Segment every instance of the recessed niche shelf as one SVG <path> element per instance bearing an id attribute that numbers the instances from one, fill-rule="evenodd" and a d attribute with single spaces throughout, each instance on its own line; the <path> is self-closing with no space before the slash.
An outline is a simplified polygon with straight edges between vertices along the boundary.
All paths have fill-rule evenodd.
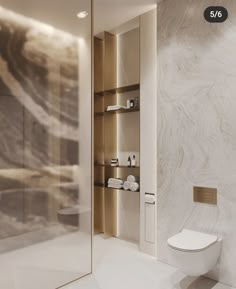
<path id="1" fill-rule="evenodd" d="M 141 191 L 137 191 L 133 192 L 129 190 L 119 189 L 115 188 L 105 187 L 106 190 L 111 190 L 115 191 L 113 190 L 118 191 L 123 191 L 129 193 L 130 192 L 134 193 L 138 193 Z"/>
<path id="2" fill-rule="evenodd" d="M 118 113 L 116 114 L 122 113 L 126 113 L 139 112 L 140 110 L 140 108 L 125 109 L 122 109 L 124 108 L 118 110 L 112 111 L 106 111 L 105 114 L 111 114 Z"/>
<path id="3" fill-rule="evenodd" d="M 94 186 L 97 187 L 105 188 L 107 190 L 112 190 L 121 191 L 132 192 L 129 190 L 125 190 L 121 188 L 121 189 L 114 188 L 108 187 L 101 183 L 95 183 Z M 141 191 L 134 191 L 138 193 Z"/>
<path id="4" fill-rule="evenodd" d="M 110 162 L 112 158 L 120 157 L 120 153 L 129 151 L 131 156 L 134 153 L 139 160 L 140 144 L 140 107 L 126 109 L 127 101 L 133 99 L 140 99 L 140 87 L 138 75 L 134 79 L 128 86 L 118 87 L 117 78 L 118 65 L 117 60 L 117 36 L 104 31 L 103 39 L 97 38 L 94 39 L 94 90 L 94 160 L 94 189 L 94 231 L 98 233 L 104 233 L 111 236 L 117 236 L 117 226 L 119 214 L 118 198 L 119 194 L 122 196 L 128 194 L 132 197 L 138 206 L 139 191 L 135 194 L 131 191 L 126 191 L 123 189 L 108 188 L 108 178 L 119 178 L 126 181 L 128 175 L 132 175 L 140 179 L 140 166 L 128 167 L 128 163 L 124 160 L 123 165 L 116 167 L 111 166 Z M 114 106 L 119 105 L 124 107 L 111 111 L 106 111 L 109 106 Z M 126 120 L 125 117 L 132 118 Z M 122 140 L 120 137 L 122 131 Z M 130 133 L 131 129 L 134 133 Z"/>
<path id="5" fill-rule="evenodd" d="M 102 164 L 95 164 L 95 166 L 100 167 L 104 167 L 114 169 L 138 169 L 141 167 L 137 166 L 135 167 L 121 166 L 114 166 Z"/>
<path id="6" fill-rule="evenodd" d="M 115 114 L 128 113 L 139 112 L 140 110 L 140 108 L 125 109 L 123 108 L 121 109 L 111 111 L 99 112 L 95 112 L 95 116 L 102 116 L 108 114 Z"/>
<path id="7" fill-rule="evenodd" d="M 133 84 L 135 85 L 131 85 L 117 88 L 109 90 L 99 92 L 95 92 L 95 96 L 105 96 L 109 95 L 120 94 L 132 91 L 139 90 L 140 88 L 140 84 Z"/>

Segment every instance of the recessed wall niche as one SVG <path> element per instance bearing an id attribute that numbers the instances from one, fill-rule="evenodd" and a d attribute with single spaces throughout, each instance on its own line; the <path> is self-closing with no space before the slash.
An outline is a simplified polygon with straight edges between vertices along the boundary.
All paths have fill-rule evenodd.
<path id="1" fill-rule="evenodd" d="M 140 201 L 139 190 L 134 192 L 122 189 L 116 189 L 108 187 L 108 181 L 112 178 L 126 180 L 129 175 L 134 175 L 139 181 L 140 177 L 139 159 L 140 141 L 140 115 L 139 100 L 140 96 L 139 89 L 139 27 L 121 33 L 113 32 L 105 32 L 95 38 L 95 93 L 94 97 L 95 109 L 94 121 L 95 139 L 95 165 L 94 169 L 95 173 L 95 187 L 94 198 L 95 214 L 94 218 L 95 232 L 117 237 L 137 242 L 139 241 L 139 213 Z M 128 100 L 135 99 L 139 104 L 133 108 L 125 109 Z M 133 168 L 128 166 L 128 157 L 132 158 L 135 154 L 136 166 Z M 111 159 L 118 159 L 119 163 L 116 167 L 111 167 Z M 119 107 L 112 111 L 107 111 L 108 106 L 113 106 L 118 105 Z"/>

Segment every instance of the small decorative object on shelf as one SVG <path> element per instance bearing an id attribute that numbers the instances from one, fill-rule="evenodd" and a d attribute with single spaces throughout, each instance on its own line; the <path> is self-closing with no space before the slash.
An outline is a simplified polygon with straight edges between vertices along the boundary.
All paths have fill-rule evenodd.
<path id="1" fill-rule="evenodd" d="M 119 165 L 119 161 L 117 157 L 116 159 L 112 159 L 111 162 L 111 166 L 114 167 L 118 167 Z"/>
<path id="2" fill-rule="evenodd" d="M 134 99 L 130 99 L 130 108 L 134 108 L 135 106 L 135 100 Z"/>
<path id="3" fill-rule="evenodd" d="M 131 157 L 129 155 L 128 160 L 128 167 L 131 167 Z"/>
<path id="4" fill-rule="evenodd" d="M 133 167 L 136 167 L 136 159 L 134 154 L 131 162 L 131 166 Z"/>
<path id="5" fill-rule="evenodd" d="M 140 104 L 139 97 L 134 97 L 136 98 L 128 99 L 127 102 L 127 109 L 130 109 L 137 108 L 135 109 L 139 108 Z"/>

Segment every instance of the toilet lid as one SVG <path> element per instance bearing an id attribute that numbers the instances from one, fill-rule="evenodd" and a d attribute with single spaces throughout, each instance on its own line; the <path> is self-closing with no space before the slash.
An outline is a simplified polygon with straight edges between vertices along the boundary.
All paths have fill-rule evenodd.
<path id="1" fill-rule="evenodd" d="M 212 245 L 216 242 L 217 242 L 218 238 L 217 236 L 198 232 L 184 229 L 182 232 L 168 239 L 168 245 L 173 248 L 177 250 L 186 251 L 201 251 Z"/>

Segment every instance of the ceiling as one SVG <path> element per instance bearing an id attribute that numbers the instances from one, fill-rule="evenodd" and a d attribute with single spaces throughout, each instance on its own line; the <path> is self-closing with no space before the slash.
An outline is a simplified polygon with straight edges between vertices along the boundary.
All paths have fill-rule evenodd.
<path id="1" fill-rule="evenodd" d="M 94 31 L 95 35 L 103 31 L 109 31 L 134 18 L 150 10 L 154 9 L 156 5 L 159 0 L 94 0 Z"/>
<path id="2" fill-rule="evenodd" d="M 0 6 L 8 9 L 20 14 L 48 24 L 77 36 L 82 37 L 90 34 L 90 29 L 91 13 L 87 18 L 82 20 L 77 18 L 76 15 L 79 11 L 85 10 L 91 12 L 90 2 L 87 0 L 68 0 L 70 1 L 61 0 L 0 0 Z M 160 0 L 94 0 L 94 34 L 97 34 L 103 31 L 109 31 L 134 18 L 139 15 L 144 13 L 154 8 L 156 3 Z"/>

